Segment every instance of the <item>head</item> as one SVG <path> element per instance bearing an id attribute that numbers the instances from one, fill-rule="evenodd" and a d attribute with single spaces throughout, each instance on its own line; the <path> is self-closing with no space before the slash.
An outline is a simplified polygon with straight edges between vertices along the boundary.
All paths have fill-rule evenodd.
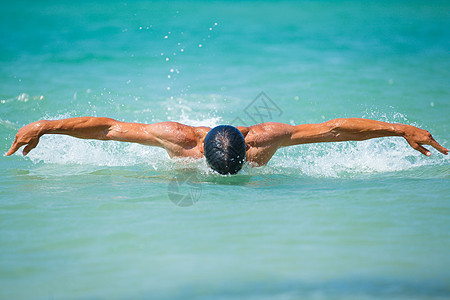
<path id="1" fill-rule="evenodd" d="M 244 137 L 240 131 L 235 127 L 227 125 L 222 125 L 211 129 L 204 139 L 204 155 L 209 166 L 214 170 L 223 175 L 230 174 L 236 174 L 242 167 L 245 161 L 246 147 Z"/>

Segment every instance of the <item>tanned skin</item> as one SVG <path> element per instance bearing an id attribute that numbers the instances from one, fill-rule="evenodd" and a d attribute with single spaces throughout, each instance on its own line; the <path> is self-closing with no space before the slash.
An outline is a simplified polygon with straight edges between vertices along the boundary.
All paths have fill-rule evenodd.
<path id="1" fill-rule="evenodd" d="M 23 155 L 27 155 L 31 150 L 37 146 L 41 136 L 45 134 L 62 134 L 84 139 L 111 140 L 137 143 L 164 148 L 168 153 L 170 157 L 183 157 L 202 158 L 204 151 L 204 140 L 211 127 L 196 127 L 185 125 L 175 122 L 166 122 L 146 124 L 121 122 L 110 118 L 96 117 L 78 117 L 59 120 L 42 120 L 26 125 L 19 130 L 13 143 L 6 155 L 10 156 L 24 145 Z M 430 145 L 443 154 L 448 155 L 448 150 L 435 141 L 429 132 L 410 125 L 400 124 L 395 124 L 360 118 L 342 118 L 316 124 L 305 124 L 294 126 L 289 124 L 269 122 L 246 127 L 237 126 L 245 138 L 247 148 L 246 159 L 252 166 L 259 166 L 266 165 L 277 150 L 282 147 L 311 143 L 350 141 L 358 141 L 381 137 L 398 136 L 404 137 L 411 147 L 427 156 L 432 154 L 421 145 Z"/>

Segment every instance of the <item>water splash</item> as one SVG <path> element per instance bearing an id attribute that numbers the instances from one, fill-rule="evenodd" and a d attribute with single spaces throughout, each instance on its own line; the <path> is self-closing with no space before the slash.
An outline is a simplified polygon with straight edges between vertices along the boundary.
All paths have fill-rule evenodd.
<path id="1" fill-rule="evenodd" d="M 279 150 L 279 154 L 272 159 L 272 167 L 277 170 L 282 170 L 289 173 L 301 172 L 307 176 L 318 177 L 325 177 L 344 178 L 357 176 L 363 174 L 374 174 L 409 170 L 425 166 L 442 165 L 449 162 L 449 157 L 443 155 L 432 149 L 432 157 L 427 157 L 414 150 L 400 137 L 376 139 L 358 142 L 347 142 L 304 145 Z"/>

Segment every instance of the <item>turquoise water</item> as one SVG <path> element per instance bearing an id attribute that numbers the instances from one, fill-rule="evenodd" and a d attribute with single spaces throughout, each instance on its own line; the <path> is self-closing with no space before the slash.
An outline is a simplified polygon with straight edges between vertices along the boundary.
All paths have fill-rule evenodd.
<path id="1" fill-rule="evenodd" d="M 398 138 L 331 144 L 305 145 L 279 150 L 267 167 L 243 169 L 237 176 L 225 177 L 211 174 L 204 161 L 171 161 L 163 150 L 134 144 L 79 140 L 64 136 L 45 136 L 29 156 L 0 157 L 0 299 L 450 299 L 450 167 L 449 158 L 432 149 L 432 157 L 423 157 Z M 426 127 L 442 145 L 449 147 L 450 7 L 448 1 L 280 1 L 215 2 L 22 1 L 2 5 L 0 20 L 0 151 L 7 152 L 19 127 L 39 119 L 84 116 L 107 116 L 122 120 L 148 123 L 166 120 L 209 126 L 232 122 L 276 121 L 294 124 L 315 123 L 338 117 L 365 117 Z M 266 110 L 257 96 L 264 91 L 273 110 Z"/>

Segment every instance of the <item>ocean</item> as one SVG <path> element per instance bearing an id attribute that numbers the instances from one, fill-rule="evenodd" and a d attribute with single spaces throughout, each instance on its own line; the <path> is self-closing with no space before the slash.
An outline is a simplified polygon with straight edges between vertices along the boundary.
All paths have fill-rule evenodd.
<path id="1" fill-rule="evenodd" d="M 26 158 L 19 152 L 10 157 L 0 157 L 0 299 L 409 299 L 450 299 L 450 159 L 433 149 L 431 157 L 422 156 L 399 137 L 352 142 L 300 145 L 279 150 L 266 167 L 246 167 L 236 176 L 220 176 L 210 171 L 203 160 L 171 160 L 164 150 L 136 144 L 75 139 L 67 136 L 42 136 L 40 143 Z M 3 3 L 0 15 L 0 151 L 6 154 L 19 127 L 38 120 L 86 116 L 110 117 L 123 121 L 149 123 L 171 120 L 194 126 L 245 125 L 271 121 L 291 124 L 318 123 L 335 118 L 358 117 L 410 124 L 429 130 L 444 147 L 450 147 L 449 121 L 450 105 L 450 5 L 449 1 L 322 1 L 12 1 Z"/>

